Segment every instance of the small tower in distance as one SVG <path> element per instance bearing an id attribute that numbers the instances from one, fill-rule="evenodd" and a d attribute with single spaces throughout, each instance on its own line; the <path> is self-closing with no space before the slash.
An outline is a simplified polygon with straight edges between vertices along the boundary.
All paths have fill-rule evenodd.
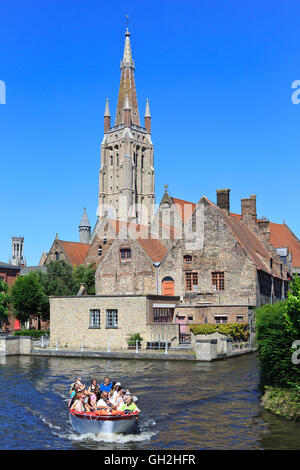
<path id="1" fill-rule="evenodd" d="M 26 263 L 24 259 L 23 253 L 24 241 L 24 237 L 18 237 L 14 236 L 16 237 L 12 237 L 12 258 L 10 261 L 12 265 L 17 266 L 25 266 Z"/>
<path id="2" fill-rule="evenodd" d="M 90 243 L 91 233 L 91 228 L 87 214 L 86 209 L 85 207 L 82 216 L 81 221 L 79 225 L 79 239 L 80 243 L 84 243 L 88 244 Z"/>

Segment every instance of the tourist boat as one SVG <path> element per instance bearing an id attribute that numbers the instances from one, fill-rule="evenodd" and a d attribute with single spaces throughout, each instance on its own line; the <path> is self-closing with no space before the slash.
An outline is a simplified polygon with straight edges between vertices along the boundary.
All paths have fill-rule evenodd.
<path id="1" fill-rule="evenodd" d="M 94 433 L 92 434 L 103 433 L 131 433 L 135 431 L 137 427 L 137 417 L 139 412 L 135 411 L 130 413 L 122 411 L 116 411 L 78 412 L 74 410 L 69 410 L 70 414 L 70 419 L 73 429 L 77 432 L 81 434 Z"/>

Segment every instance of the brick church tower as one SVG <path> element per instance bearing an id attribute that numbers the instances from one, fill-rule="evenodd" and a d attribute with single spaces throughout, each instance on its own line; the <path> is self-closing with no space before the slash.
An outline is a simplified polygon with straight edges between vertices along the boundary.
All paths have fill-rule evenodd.
<path id="1" fill-rule="evenodd" d="M 117 107 L 115 125 L 111 126 L 109 104 L 107 98 L 104 116 L 104 135 L 101 146 L 101 165 L 99 179 L 99 195 L 98 214 L 100 218 L 106 214 L 117 220 L 127 220 L 147 225 L 154 218 L 155 193 L 154 180 L 153 146 L 151 138 L 151 118 L 149 104 L 147 99 L 144 120 L 144 127 L 141 126 L 140 121 L 134 73 L 135 67 L 131 51 L 130 34 L 127 28 L 125 35 L 125 44 L 123 58 L 120 65 L 121 75 Z"/>

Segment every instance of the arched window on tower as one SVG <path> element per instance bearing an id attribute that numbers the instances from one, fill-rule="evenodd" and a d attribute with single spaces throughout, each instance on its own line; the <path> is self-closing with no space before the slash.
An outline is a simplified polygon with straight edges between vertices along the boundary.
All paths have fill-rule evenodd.
<path id="1" fill-rule="evenodd" d="M 98 250 L 98 256 L 101 257 L 103 252 L 102 247 L 103 246 L 99 245 Z"/>

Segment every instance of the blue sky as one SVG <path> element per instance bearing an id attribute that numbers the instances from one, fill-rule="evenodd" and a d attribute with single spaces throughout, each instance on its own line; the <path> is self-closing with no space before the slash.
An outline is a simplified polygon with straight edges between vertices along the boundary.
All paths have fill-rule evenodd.
<path id="1" fill-rule="evenodd" d="M 56 233 L 64 240 L 78 241 L 78 225 L 85 206 L 92 226 L 96 220 L 101 141 L 103 136 L 103 117 L 106 97 L 110 98 L 110 108 L 114 122 L 120 75 L 119 67 L 123 52 L 126 13 L 130 18 L 131 43 L 136 67 L 135 73 L 140 115 L 144 114 L 146 98 L 150 100 L 156 176 L 156 202 L 160 202 L 166 182 L 172 196 L 196 202 L 204 195 L 215 202 L 216 189 L 231 188 L 231 212 L 240 212 L 240 199 L 256 193 L 258 216 L 264 216 L 277 223 L 286 222 L 299 238 L 300 234 L 299 205 L 299 152 L 300 106 L 292 103 L 292 81 L 300 79 L 300 51 L 299 44 L 300 2 L 291 0 L 166 0 L 105 2 L 100 0 L 0 0 L 0 79 L 6 83 L 6 104 L 0 106 L 1 205 L 0 260 L 7 263 L 11 252 L 11 235 L 24 235 L 24 252 L 28 265 L 38 264 L 42 252 L 49 250 Z"/>

